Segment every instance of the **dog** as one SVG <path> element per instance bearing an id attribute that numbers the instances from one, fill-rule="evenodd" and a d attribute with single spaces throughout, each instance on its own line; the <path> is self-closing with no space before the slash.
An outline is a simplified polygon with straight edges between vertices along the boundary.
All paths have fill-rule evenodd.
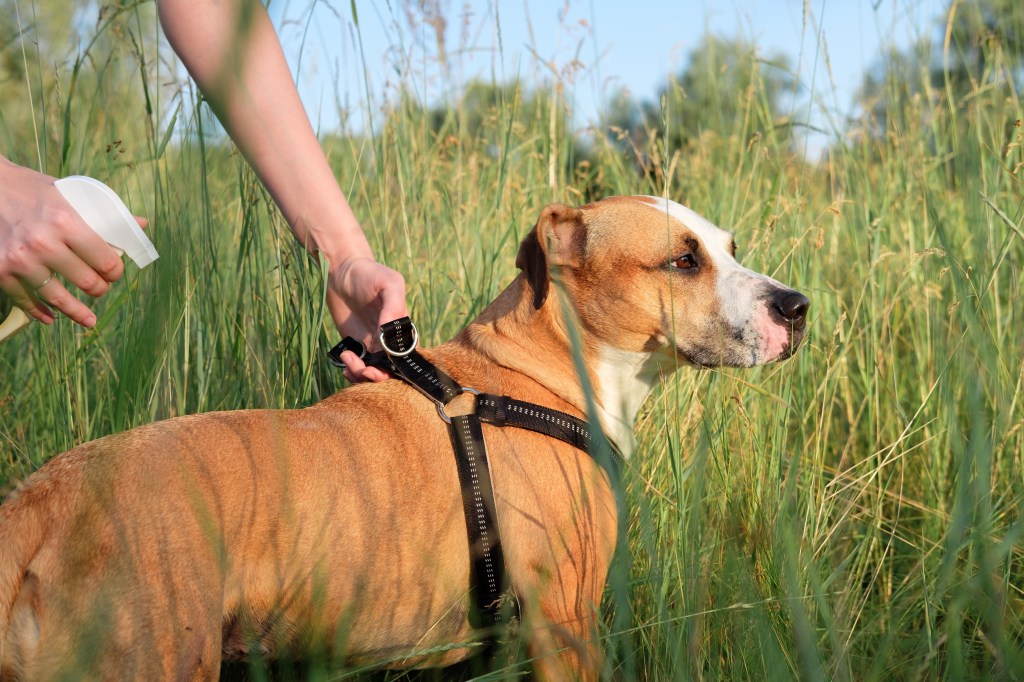
<path id="1" fill-rule="evenodd" d="M 86 443 L 50 460 L 0 506 L 0 678 L 12 679 L 217 679 L 222 660 L 327 653 L 337 659 L 395 667 L 445 666 L 467 658 L 471 639 L 468 544 L 451 444 L 432 403 L 399 381 L 355 385 L 305 409 L 220 412 L 179 417 Z M 652 197 L 612 197 L 580 207 L 547 206 L 519 249 L 517 279 L 454 339 L 422 354 L 465 386 L 515 397 L 584 418 L 586 400 L 573 361 L 568 326 L 576 324 L 602 430 L 621 453 L 633 451 L 633 418 L 659 378 L 681 365 L 747 367 L 784 359 L 794 352 L 804 336 L 809 300 L 799 293 L 736 263 L 733 236 L 676 202 Z M 533 432 L 484 426 L 507 572 L 521 611 L 520 627 L 539 679 L 596 679 L 602 662 L 597 637 L 600 601 L 616 541 L 617 511 L 609 474 L 590 457 L 566 443 Z"/>

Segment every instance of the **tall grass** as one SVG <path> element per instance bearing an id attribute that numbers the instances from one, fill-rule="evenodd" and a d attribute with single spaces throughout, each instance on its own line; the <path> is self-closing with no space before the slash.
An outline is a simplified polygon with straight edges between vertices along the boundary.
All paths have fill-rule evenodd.
<path id="1" fill-rule="evenodd" d="M 627 538 L 606 596 L 604 637 L 607 679 L 1004 679 L 1024 676 L 1024 555 L 1021 550 L 1024 503 L 1024 314 L 1020 302 L 1024 261 L 1021 101 L 1012 89 L 980 85 L 952 101 L 922 76 L 918 83 L 890 82 L 884 126 L 859 126 L 818 165 L 807 164 L 772 128 L 758 90 L 742 94 L 746 115 L 732 128 L 702 135 L 682 155 L 651 138 L 640 151 L 649 172 L 639 173 L 637 155 L 599 134 L 582 162 L 564 117 L 572 85 L 529 83 L 541 95 L 527 108 L 520 90 L 508 89 L 470 130 L 471 113 L 457 107 L 435 131 L 429 113 L 411 98 L 398 98 L 372 135 L 344 132 L 324 138 L 324 147 L 380 258 L 407 276 L 411 311 L 430 346 L 453 335 L 514 276 L 515 245 L 549 201 L 582 202 L 584 192 L 664 194 L 687 204 L 738 235 L 742 262 L 803 290 L 813 301 L 809 340 L 793 360 L 754 370 L 679 371 L 652 396 L 638 422 L 640 449 L 625 471 Z M 93 174 L 117 188 L 137 213 L 148 215 L 161 260 L 144 272 L 133 271 L 100 303 L 98 329 L 87 333 L 67 323 L 34 328 L 0 348 L 0 476 L 10 484 L 77 443 L 162 418 L 223 408 L 305 406 L 343 387 L 323 353 L 337 338 L 323 309 L 323 272 L 295 245 L 269 198 L 239 156 L 198 117 L 160 85 L 172 76 L 154 51 L 152 7 L 124 8 L 77 70 L 59 73 L 93 86 L 59 93 L 40 71 L 29 76 L 47 172 Z M 130 78 L 103 80 L 104 63 L 135 62 Z M 103 109 L 114 93 L 128 104 L 115 118 Z M 25 135 L 9 115 L 3 126 L 9 140 Z M 18 150 L 23 163 L 33 164 L 34 146 Z"/>

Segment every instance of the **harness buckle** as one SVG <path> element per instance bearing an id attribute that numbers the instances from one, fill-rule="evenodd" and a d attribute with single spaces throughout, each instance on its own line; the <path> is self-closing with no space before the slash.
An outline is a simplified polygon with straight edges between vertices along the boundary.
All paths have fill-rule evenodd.
<path id="1" fill-rule="evenodd" d="M 411 354 L 415 349 L 418 344 L 418 331 L 414 323 L 409 321 L 413 336 L 411 345 L 407 350 L 401 351 L 396 351 L 389 348 L 385 339 L 385 332 L 382 330 L 379 334 L 379 339 L 383 349 L 390 357 L 405 357 Z"/>
<path id="2" fill-rule="evenodd" d="M 444 409 L 445 405 L 437 401 L 435 404 L 439 415 L 446 424 L 451 424 L 451 418 L 445 413 Z M 465 393 L 469 393 L 475 396 L 479 396 L 481 393 L 480 391 L 470 387 L 460 387 L 460 394 Z"/>

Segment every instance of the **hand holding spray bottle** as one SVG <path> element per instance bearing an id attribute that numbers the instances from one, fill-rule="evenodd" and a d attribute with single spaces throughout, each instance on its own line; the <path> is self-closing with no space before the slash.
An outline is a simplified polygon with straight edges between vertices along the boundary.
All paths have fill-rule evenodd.
<path id="1" fill-rule="evenodd" d="M 85 176 L 70 176 L 56 181 L 54 185 L 90 228 L 102 237 L 120 255 L 127 254 L 139 268 L 144 268 L 159 257 L 152 243 L 143 232 L 131 213 L 117 194 L 101 181 Z M 21 308 L 15 307 L 0 325 L 0 343 L 30 323 L 31 319 Z"/>

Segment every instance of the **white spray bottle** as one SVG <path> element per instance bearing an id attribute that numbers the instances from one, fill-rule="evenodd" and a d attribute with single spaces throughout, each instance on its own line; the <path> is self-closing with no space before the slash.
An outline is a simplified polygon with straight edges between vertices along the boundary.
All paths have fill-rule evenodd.
<path id="1" fill-rule="evenodd" d="M 142 269 L 160 257 L 152 243 L 142 231 L 132 214 L 117 194 L 101 181 L 85 176 L 70 176 L 54 182 L 57 189 L 82 218 L 84 222 L 102 237 L 119 255 L 126 254 Z M 21 308 L 15 307 L 0 325 L 0 343 L 30 323 L 31 319 Z"/>

